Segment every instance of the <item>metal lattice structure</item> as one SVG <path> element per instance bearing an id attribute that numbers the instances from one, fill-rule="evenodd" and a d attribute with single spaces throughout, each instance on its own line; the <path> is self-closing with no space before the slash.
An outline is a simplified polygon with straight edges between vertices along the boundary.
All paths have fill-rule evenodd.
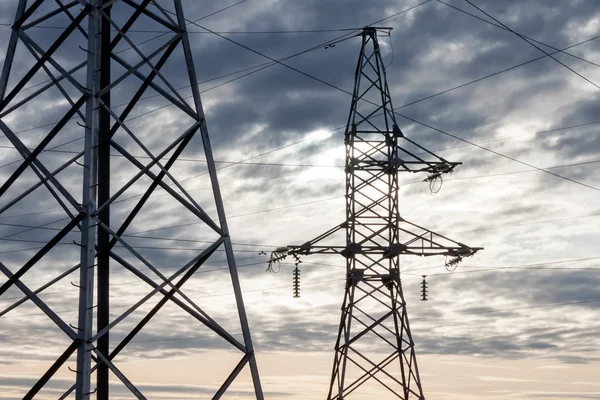
<path id="1" fill-rule="evenodd" d="M 402 399 L 424 399 L 400 276 L 400 256 L 407 255 L 429 256 L 440 255 L 450 256 L 450 265 L 474 253 L 480 248 L 472 248 L 405 220 L 399 213 L 398 172 L 427 173 L 430 181 L 452 171 L 459 163 L 447 162 L 403 135 L 397 124 L 377 38 L 378 32 L 386 32 L 389 28 L 365 27 L 362 32 L 362 43 L 356 71 L 352 103 L 345 133 L 346 159 L 346 221 L 303 245 L 288 246 L 284 255 L 337 254 L 346 258 L 347 279 L 328 399 L 361 398 L 359 393 L 369 393 L 368 383 L 380 384 L 392 395 Z M 345 237 L 345 245 L 339 245 L 342 233 Z"/>
<path id="2" fill-rule="evenodd" d="M 0 300 L 17 294 L 18 301 L 0 306 L 0 329 L 11 321 L 9 317 L 23 306 L 32 305 L 53 323 L 59 335 L 46 333 L 37 339 L 41 342 L 56 337 L 56 343 L 64 343 L 64 348 L 23 398 L 38 398 L 58 371 L 70 366 L 73 383 L 59 398 L 89 399 L 94 394 L 99 400 L 109 399 L 109 377 L 125 386 L 137 399 L 147 398 L 119 367 L 119 356 L 167 304 L 185 314 L 189 323 L 195 323 L 240 353 L 239 362 L 216 388 L 213 398 L 221 398 L 242 370 L 249 367 L 256 399 L 263 399 L 263 395 L 206 124 L 181 0 L 33 0 L 19 0 L 0 80 L 0 131 L 22 158 L 3 170 L 5 179 L 0 185 L 0 217 L 22 214 L 10 233 L 3 230 L 2 243 L 22 242 L 25 234 L 35 232 L 27 241 L 41 244 L 41 248 L 20 250 L 20 258 L 0 261 Z M 160 212 L 166 205 L 186 213 L 186 220 L 197 224 L 196 232 L 207 242 L 205 248 L 180 262 L 172 272 L 158 266 L 149 249 L 128 232 L 151 219 L 171 217 Z M 186 294 L 183 286 L 215 254 L 225 254 L 241 335 L 234 335 Z M 186 151 L 204 155 L 211 189 L 207 189 L 209 204 L 202 206 L 179 182 L 183 170 L 177 159 Z M 133 305 L 112 309 L 110 278 L 117 268 L 130 273 L 145 292 Z M 170 108 L 169 125 L 155 119 L 144 120 L 144 99 L 161 98 Z M 34 114 L 49 108 L 61 118 L 28 134 L 16 131 Z M 52 304 L 48 288 L 68 293 L 70 279 L 77 296 L 63 304 Z M 28 222 L 33 215 L 54 215 L 53 221 Z M 147 31 L 162 33 L 137 45 L 135 37 L 148 39 Z M 190 96 L 183 98 L 175 86 L 190 87 Z M 109 335 L 121 328 L 117 341 L 109 341 Z M 160 189 L 165 197 L 155 202 L 154 193 Z M 116 98 L 125 102 L 114 106 Z"/>

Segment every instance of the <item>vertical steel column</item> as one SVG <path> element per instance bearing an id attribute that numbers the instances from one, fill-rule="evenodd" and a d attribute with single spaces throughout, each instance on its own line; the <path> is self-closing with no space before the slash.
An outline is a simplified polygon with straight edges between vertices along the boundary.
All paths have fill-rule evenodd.
<path id="1" fill-rule="evenodd" d="M 96 209 L 99 119 L 99 98 L 100 82 L 101 26 L 102 22 L 100 12 L 101 0 L 90 0 L 88 23 L 87 73 L 86 88 L 90 95 L 86 104 L 84 150 L 82 203 L 80 212 L 83 216 L 81 224 L 81 250 L 79 307 L 78 322 L 78 338 L 76 380 L 76 400 L 89 400 L 90 394 L 92 337 L 93 336 L 94 267 L 96 250 L 95 229 L 94 217 Z"/>
<path id="2" fill-rule="evenodd" d="M 102 331 L 109 323 L 110 297 L 110 233 L 99 224 L 97 230 L 98 243 L 97 270 L 98 279 L 97 288 L 97 332 Z M 111 104 L 111 91 L 107 91 L 101 99 L 105 107 L 100 108 L 99 113 L 98 171 L 98 204 L 105 204 L 110 198 L 110 154 L 111 120 L 110 114 L 107 109 Z M 111 79 L 111 30 L 110 21 L 112 4 L 108 4 L 103 10 L 106 17 L 102 18 L 101 30 L 100 71 L 100 90 L 110 85 Z M 109 369 L 107 365 L 99 362 L 97 370 L 97 400 L 109 400 Z M 108 358 L 110 352 L 109 343 L 110 332 L 106 332 L 106 334 L 99 338 L 97 345 L 98 351 Z M 98 213 L 98 220 L 104 225 L 110 227 L 110 205 L 108 205 Z M 103 3 L 110 3 L 107 0 L 103 0 Z"/>
<path id="3" fill-rule="evenodd" d="M 190 79 L 194 103 L 200 124 L 200 131 L 203 144 L 214 195 L 219 221 L 223 236 L 225 249 L 240 321 L 246 352 L 250 356 L 248 361 L 257 400 L 263 400 L 264 398 L 247 317 L 239 280 L 232 244 L 230 239 L 226 217 L 216 171 L 216 167 L 209 138 L 208 131 L 198 86 L 193 83 L 198 81 L 196 74 L 182 7 L 180 0 L 174 0 L 179 28 L 183 33 L 182 38 L 183 49 Z M 232 374 L 227 379 L 224 385 L 228 387 L 238 374 Z"/>

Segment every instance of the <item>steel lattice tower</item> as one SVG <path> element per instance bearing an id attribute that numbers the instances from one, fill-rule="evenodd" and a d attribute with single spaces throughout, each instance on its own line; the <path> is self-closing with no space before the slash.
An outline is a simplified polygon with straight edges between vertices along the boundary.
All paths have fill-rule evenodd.
<path id="1" fill-rule="evenodd" d="M 480 248 L 472 248 L 407 221 L 399 215 L 398 172 L 426 172 L 430 180 L 451 171 L 461 163 L 447 162 L 403 135 L 397 124 L 377 38 L 377 32 L 387 32 L 390 28 L 365 27 L 361 33 L 362 43 L 355 75 L 355 83 L 349 117 L 345 133 L 346 163 L 346 221 L 314 239 L 299 246 L 288 246 L 286 255 L 339 254 L 346 259 L 347 279 L 328 399 L 346 399 L 356 392 L 368 393 L 367 383 L 381 384 L 392 395 L 402 399 L 424 399 L 400 276 L 399 256 L 404 255 L 417 255 L 422 256 L 445 255 L 451 257 L 451 265 L 474 253 Z M 345 234 L 345 245 L 338 245 L 341 234 Z"/>
<path id="2" fill-rule="evenodd" d="M 5 244 L 33 231 L 41 248 L 25 251 L 18 262 L 2 260 L 0 270 L 7 280 L 0 280 L 0 300 L 10 294 L 22 296 L 21 300 L 0 308 L 0 327 L 8 325 L 6 315 L 32 302 L 54 325 L 65 348 L 23 398 L 36 398 L 54 376 L 70 363 L 74 384 L 59 398 L 89 399 L 94 394 L 99 400 L 109 399 L 109 375 L 127 388 L 136 398 L 145 399 L 144 395 L 119 367 L 119 356 L 167 304 L 188 316 L 186 324 L 199 322 L 211 334 L 241 353 L 239 363 L 215 390 L 214 399 L 221 398 L 242 370 L 249 366 L 256 398 L 263 399 L 258 371 L 204 114 L 181 0 L 19 0 L 0 80 L 0 130 L 21 157 L 0 185 L 0 217 L 22 210 L 39 211 L 22 214 L 18 229 L 1 237 Z M 148 247 L 139 246 L 141 240 L 129 235 L 130 229 L 158 216 L 165 205 L 183 210 L 207 245 L 169 272 L 152 260 Z M 239 339 L 183 292 L 183 285 L 218 251 L 225 253 L 241 334 Z M 201 206 L 179 182 L 182 169 L 177 160 L 186 149 L 194 154 L 204 153 L 211 187 L 205 191 L 211 203 Z M 143 288 L 145 294 L 124 308 L 111 308 L 110 275 L 116 268 L 129 272 Z M 31 135 L 16 131 L 32 113 L 43 113 L 47 106 L 60 113 L 60 121 L 46 124 Z M 166 125 L 156 120 L 144 120 L 144 99 L 161 98 L 174 114 Z M 61 290 L 71 281 L 78 298 L 63 304 L 51 304 L 51 297 L 44 297 L 50 288 Z M 63 218 L 28 226 L 29 216 L 57 212 Z M 136 44 L 134 36 L 147 39 L 147 31 L 162 32 L 158 37 Z M 191 95 L 185 99 L 174 86 L 190 87 Z M 118 328 L 123 329 L 114 343 L 108 337 Z M 157 204 L 154 191 L 161 190 L 165 196 Z M 119 165 L 110 167 L 113 155 L 119 155 Z M 76 317 L 69 319 L 63 308 L 69 307 Z M 110 174 L 116 167 L 121 174 L 118 179 Z M 116 95 L 127 102 L 115 106 Z M 55 24 L 62 29 L 40 29 Z M 39 341 L 52 337 L 49 330 Z"/>

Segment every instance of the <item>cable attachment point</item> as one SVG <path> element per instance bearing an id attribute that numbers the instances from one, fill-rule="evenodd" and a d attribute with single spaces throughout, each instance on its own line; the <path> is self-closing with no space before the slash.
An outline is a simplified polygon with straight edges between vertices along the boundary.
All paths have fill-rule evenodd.
<path id="1" fill-rule="evenodd" d="M 442 175 L 447 173 L 451 173 L 454 166 L 448 163 L 444 161 L 444 162 L 437 164 L 433 165 L 430 170 L 430 175 L 422 182 L 429 182 L 429 186 L 431 194 L 436 194 L 441 190 L 443 183 L 443 179 Z"/>
<path id="2" fill-rule="evenodd" d="M 469 257 L 475 254 L 476 250 L 474 250 L 468 247 L 463 245 L 462 247 L 456 250 L 451 250 L 446 256 L 445 263 L 445 267 L 447 271 L 452 272 L 456 269 L 458 265 L 464 258 Z M 448 257 L 452 257 L 449 259 L 448 261 Z"/>
<path id="3" fill-rule="evenodd" d="M 288 255 L 289 251 L 287 247 L 279 247 L 271 252 L 266 271 L 273 273 L 278 273 L 281 268 L 280 262 L 285 259 Z M 267 254 L 262 252 L 260 253 Z"/>

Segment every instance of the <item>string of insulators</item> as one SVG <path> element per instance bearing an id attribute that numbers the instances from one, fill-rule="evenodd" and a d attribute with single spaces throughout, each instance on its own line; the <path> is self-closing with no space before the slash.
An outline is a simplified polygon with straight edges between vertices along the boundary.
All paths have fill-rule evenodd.
<path id="1" fill-rule="evenodd" d="M 428 295 L 427 290 L 427 286 L 426 275 L 422 275 L 423 279 L 421 284 L 422 292 L 422 296 L 421 301 L 426 301 L 428 300 L 427 295 Z"/>
<path id="2" fill-rule="evenodd" d="M 298 267 L 296 266 L 293 272 L 293 297 L 295 298 L 299 298 L 300 296 L 300 271 Z"/>
<path id="3" fill-rule="evenodd" d="M 460 262 L 463 260 L 462 256 L 458 255 L 448 260 L 450 261 L 446 261 L 445 266 L 446 269 L 451 272 L 455 270 Z"/>

